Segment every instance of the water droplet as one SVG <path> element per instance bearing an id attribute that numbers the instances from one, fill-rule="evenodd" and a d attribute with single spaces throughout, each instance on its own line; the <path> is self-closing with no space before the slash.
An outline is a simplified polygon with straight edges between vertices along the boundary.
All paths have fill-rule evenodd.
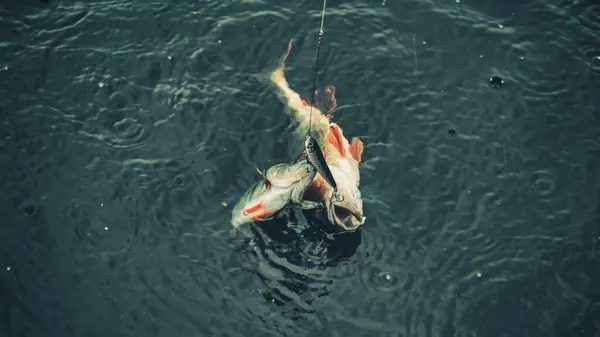
<path id="1" fill-rule="evenodd" d="M 104 230 L 107 231 L 108 229 L 107 225 L 106 227 L 105 225 Z"/>
<path id="2" fill-rule="evenodd" d="M 456 3 L 460 3 L 460 0 L 455 0 Z"/>
<path id="3" fill-rule="evenodd" d="M 498 24 L 498 27 L 501 29 L 505 28 L 504 27 L 502 24 Z"/>
<path id="4" fill-rule="evenodd" d="M 104 206 L 103 202 L 102 204 L 101 202 L 100 206 Z"/>
<path id="5" fill-rule="evenodd" d="M 6 268 L 7 271 L 10 271 L 11 269 L 10 265 L 9 267 L 8 265 Z"/>
<path id="6" fill-rule="evenodd" d="M 221 206 L 227 207 L 227 203 L 225 202 L 220 203 L 223 205 Z"/>
<path id="7" fill-rule="evenodd" d="M 522 56 L 518 57 L 522 60 L 524 59 L 524 56 Z"/>
<path id="8" fill-rule="evenodd" d="M 598 56 L 596 56 L 595 59 L 600 60 L 600 55 Z M 5 67 L 5 71 L 7 68 L 8 67 Z"/>
<path id="9" fill-rule="evenodd" d="M 168 56 L 168 59 L 171 60 L 172 58 L 172 56 Z"/>
<path id="10" fill-rule="evenodd" d="M 101 88 L 105 85 L 103 84 L 105 83 L 101 82 L 97 84 L 99 85 L 98 86 Z"/>
<path id="11" fill-rule="evenodd" d="M 478 276 L 476 277 L 480 277 L 483 275 L 479 272 L 478 271 L 476 275 Z"/>
<path id="12" fill-rule="evenodd" d="M 223 42 L 220 40 L 218 40 L 218 43 L 221 44 Z"/>
<path id="13" fill-rule="evenodd" d="M 483 54 L 480 54 L 480 58 L 483 58 Z"/>
<path id="14" fill-rule="evenodd" d="M 423 41 L 422 44 L 425 45 L 428 43 L 425 41 Z"/>
<path id="15" fill-rule="evenodd" d="M 504 80 L 501 77 L 493 75 L 489 80 L 490 87 L 491 86 L 495 88 L 499 88 L 504 84 Z"/>
<path id="16" fill-rule="evenodd" d="M 8 70 L 8 66 L 6 64 L 3 68 L 5 71 Z"/>

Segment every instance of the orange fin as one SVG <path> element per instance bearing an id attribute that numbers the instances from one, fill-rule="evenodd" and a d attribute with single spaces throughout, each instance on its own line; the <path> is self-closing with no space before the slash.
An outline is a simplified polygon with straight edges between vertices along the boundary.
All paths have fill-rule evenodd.
<path id="1" fill-rule="evenodd" d="M 335 94 L 335 86 L 329 85 L 324 88 L 316 89 L 314 95 L 314 106 L 321 111 L 325 115 L 333 111 L 337 105 Z"/>
<path id="2" fill-rule="evenodd" d="M 307 100 L 303 99 L 301 99 L 301 102 L 303 106 L 309 106 L 309 104 Z"/>
<path id="3" fill-rule="evenodd" d="M 274 212 L 270 211 L 266 210 L 268 211 L 265 211 L 252 217 L 251 218 L 252 221 L 256 221 L 264 219 L 274 214 Z"/>
<path id="4" fill-rule="evenodd" d="M 349 151 L 351 155 L 357 162 L 361 162 L 361 158 L 363 150 L 364 150 L 364 146 L 361 140 L 357 138 L 353 138 L 349 148 Z"/>
<path id="5" fill-rule="evenodd" d="M 344 140 L 341 130 L 336 124 L 331 124 L 329 128 L 329 131 L 327 136 L 329 143 L 333 145 L 338 151 L 342 157 L 346 157 L 346 152 Z"/>
<path id="6" fill-rule="evenodd" d="M 262 202 L 255 205 L 244 210 L 243 209 L 243 214 L 246 215 L 250 213 L 253 213 L 261 209 L 263 206 Z"/>

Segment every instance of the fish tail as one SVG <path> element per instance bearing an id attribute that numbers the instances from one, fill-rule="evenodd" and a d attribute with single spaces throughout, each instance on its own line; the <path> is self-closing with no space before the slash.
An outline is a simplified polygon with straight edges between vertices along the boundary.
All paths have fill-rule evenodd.
<path id="1" fill-rule="evenodd" d="M 291 51 L 293 43 L 293 38 L 288 42 L 288 47 L 281 60 L 280 64 L 271 74 L 270 79 L 277 87 L 281 97 L 288 106 L 291 116 L 298 121 L 298 129 L 296 133 L 301 137 L 309 130 L 316 130 L 317 133 L 325 134 L 329 124 L 329 120 L 324 116 L 322 112 L 314 107 L 311 108 L 310 103 L 306 100 L 301 98 L 299 94 L 290 88 L 289 84 L 284 74 L 285 62 Z"/>

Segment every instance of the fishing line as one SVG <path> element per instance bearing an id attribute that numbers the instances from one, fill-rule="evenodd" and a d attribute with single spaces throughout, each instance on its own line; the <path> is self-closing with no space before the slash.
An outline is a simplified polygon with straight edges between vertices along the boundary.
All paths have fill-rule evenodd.
<path id="1" fill-rule="evenodd" d="M 324 34 L 323 28 L 324 24 L 324 20 L 326 8 L 326 0 L 324 0 L 323 5 L 321 20 L 320 29 L 318 34 L 319 36 L 318 40 L 317 51 L 313 83 L 312 97 L 311 100 L 309 118 L 309 128 L 307 134 L 311 135 L 312 123 L 312 110 L 314 103 L 315 94 L 316 88 L 317 75 L 320 50 L 321 41 Z"/>
<path id="2" fill-rule="evenodd" d="M 331 201 L 337 194 L 337 185 L 333 176 L 328 166 L 323 153 L 316 139 L 312 137 L 311 130 L 312 132 L 312 111 L 313 109 L 316 91 L 316 85 L 319 62 L 320 49 L 322 38 L 324 34 L 323 27 L 326 8 L 326 0 L 324 0 L 320 26 L 315 67 L 313 82 L 312 96 L 310 105 L 309 120 L 309 127 L 307 131 L 305 143 L 305 148 L 308 160 L 317 170 L 334 190 L 332 194 Z"/>

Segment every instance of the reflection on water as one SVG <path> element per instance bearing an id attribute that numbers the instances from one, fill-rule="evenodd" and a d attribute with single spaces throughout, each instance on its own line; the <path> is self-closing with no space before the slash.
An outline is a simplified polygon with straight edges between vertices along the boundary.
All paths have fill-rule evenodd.
<path id="1" fill-rule="evenodd" d="M 11 336 L 171 336 L 176 335 L 259 336 L 509 336 L 590 336 L 600 333 L 600 274 L 600 190 L 597 180 L 600 154 L 597 83 L 600 72 L 600 5 L 593 1 L 395 1 L 329 3 L 318 75 L 319 85 L 335 85 L 339 109 L 333 116 L 347 135 L 360 137 L 365 144 L 360 180 L 367 220 L 362 230 L 337 236 L 327 232 L 309 215 L 290 207 L 270 221 L 252 227 L 252 238 L 230 237 L 229 215 L 238 198 L 257 178 L 255 169 L 290 160 L 301 145 L 291 134 L 290 120 L 267 77 L 291 37 L 298 41 L 287 74 L 291 86 L 305 96 L 310 92 L 321 4 L 297 2 L 73 1 L 3 1 L 0 7 L 0 158 L 2 164 L 0 254 L 0 330 Z M 504 80 L 501 86 L 489 84 L 494 75 Z"/>

